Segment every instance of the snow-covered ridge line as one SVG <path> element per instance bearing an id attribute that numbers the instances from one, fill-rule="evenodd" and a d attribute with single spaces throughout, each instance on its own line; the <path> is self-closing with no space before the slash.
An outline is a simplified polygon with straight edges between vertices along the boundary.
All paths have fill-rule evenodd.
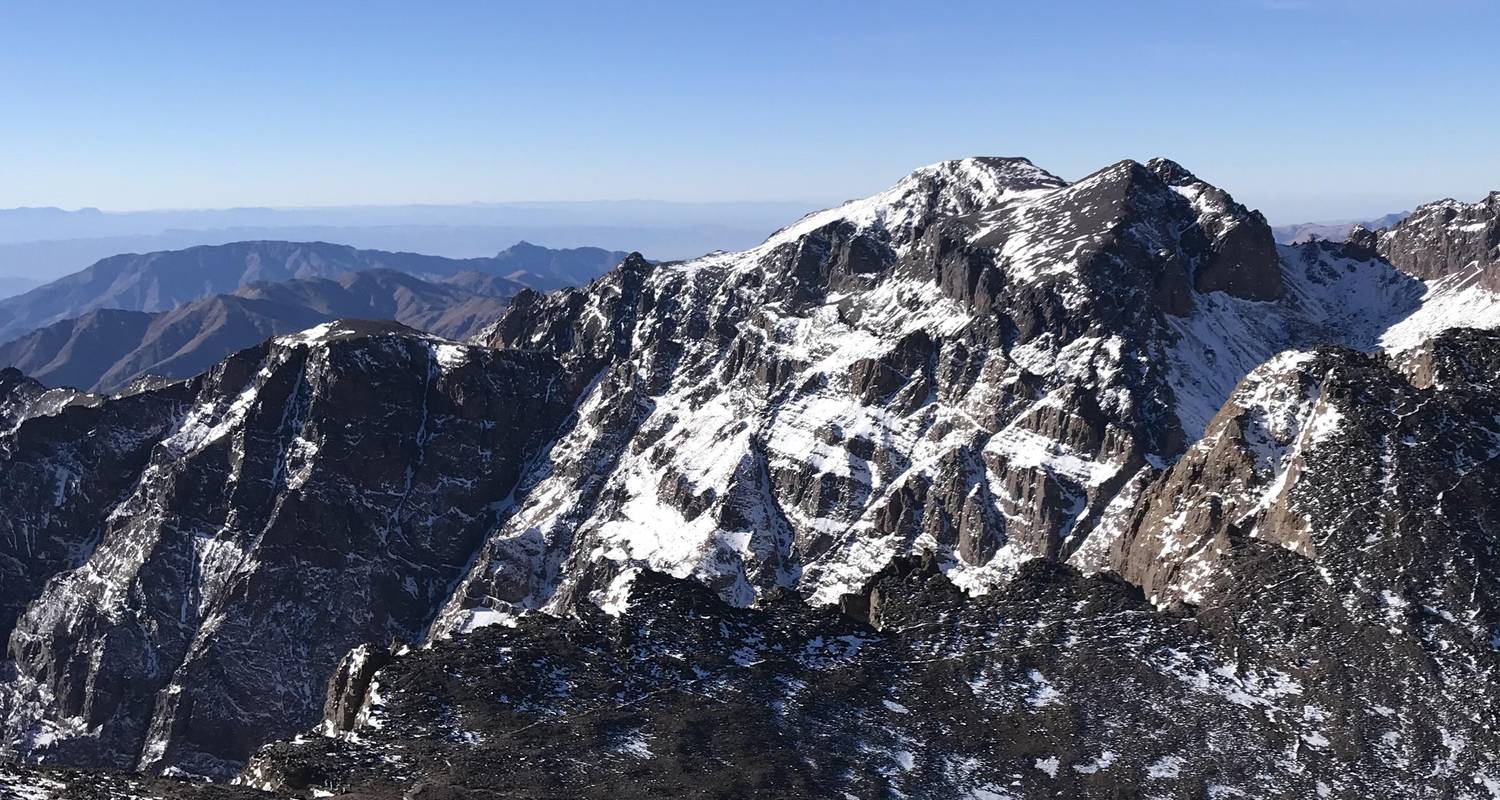
<path id="1" fill-rule="evenodd" d="M 1017 198 L 1034 197 L 1067 185 L 1065 181 L 1022 158 L 971 157 L 959 160 L 939 162 L 917 169 L 888 189 L 866 198 L 849 201 L 839 206 L 810 214 L 772 235 L 758 250 L 792 242 L 810 232 L 836 222 L 849 222 L 858 228 L 882 230 L 896 238 L 910 232 L 911 225 L 934 216 L 957 216 L 985 209 Z"/>
<path id="2" fill-rule="evenodd" d="M 975 158 L 922 167 L 879 194 L 805 217 L 755 247 L 647 270 L 639 290 L 608 279 L 577 293 L 534 301 L 519 315 L 576 315 L 572 334 L 562 337 L 554 319 L 508 341 L 493 327 L 500 346 L 545 347 L 625 325 L 630 347 L 605 361 L 580 414 L 600 421 L 573 429 L 558 453 L 597 454 L 605 441 L 619 463 L 592 479 L 551 463 L 467 582 L 472 593 L 507 576 L 544 576 L 477 599 L 472 621 L 463 605 L 450 603 L 435 630 L 460 630 L 528 608 L 565 609 L 577 581 L 596 587 L 590 594 L 617 609 L 619 576 L 644 568 L 703 580 L 737 603 L 751 603 L 771 583 L 794 586 L 820 602 L 834 603 L 895 555 L 927 548 L 942 554 L 952 578 L 972 592 L 999 586 L 1027 557 L 1069 557 L 1090 568 L 1107 567 L 1111 543 L 1141 488 L 1198 438 L 1244 376 L 1277 353 L 1330 343 L 1372 350 L 1386 330 L 1440 294 L 1378 260 L 1333 245 L 1277 248 L 1265 219 L 1169 160 L 1121 161 L 1070 184 L 1023 160 Z M 603 421 L 624 413 L 609 395 L 634 384 L 640 433 L 611 431 Z M 586 510 L 567 503 L 582 483 L 599 493 Z M 954 248 L 963 254 L 965 273 L 937 262 Z M 925 234 L 951 221 L 957 242 Z M 1111 306 L 1119 297 L 1132 309 L 1121 319 Z M 636 303 L 628 321 L 610 306 Z M 1020 328 L 1014 342 L 994 329 Z"/>

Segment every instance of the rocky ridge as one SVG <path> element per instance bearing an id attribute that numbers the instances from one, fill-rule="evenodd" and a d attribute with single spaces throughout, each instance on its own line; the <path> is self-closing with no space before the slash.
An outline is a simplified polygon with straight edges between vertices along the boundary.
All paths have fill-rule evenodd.
<path id="1" fill-rule="evenodd" d="M 1427 281 L 1478 271 L 1484 273 L 1484 285 L 1493 290 L 1500 290 L 1500 192 L 1494 192 L 1474 204 L 1448 199 L 1421 206 L 1397 224 L 1375 231 L 1359 228 L 1351 233 L 1351 241 L 1376 252 L 1405 272 Z"/>
<path id="2" fill-rule="evenodd" d="M 8 659 L 0 706 L 7 746 L 52 761 L 228 777 L 263 740 L 303 729 L 316 720 L 322 688 L 342 655 L 365 640 L 421 640 L 434 611 L 503 509 L 516 478 L 567 409 L 547 390 L 558 370 L 547 356 L 462 346 L 389 323 L 333 323 L 241 352 L 195 380 L 25 421 L 0 444 L 7 500 L 16 507 L 1 523 L 0 556 L 20 574 L 4 582 Z"/>
<path id="3" fill-rule="evenodd" d="M 508 709 L 462 695 L 432 711 L 479 708 L 474 735 L 539 747 L 535 778 L 563 793 L 593 791 L 556 758 L 553 726 L 584 706 L 552 705 L 493 646 L 522 647 L 542 658 L 565 639 L 595 642 L 568 697 L 593 698 L 636 665 L 601 644 L 643 625 L 715 650 L 713 619 L 781 630 L 787 642 L 870 637 L 877 662 L 819 684 L 841 700 L 803 721 L 852 771 L 806 764 L 793 785 L 744 774 L 733 784 L 787 792 L 958 789 L 971 792 L 1102 791 L 1106 741 L 1073 719 L 1155 732 L 1162 722 L 1083 681 L 1088 669 L 1115 670 L 1201 729 L 1258 731 L 1253 759 L 1226 783 L 1190 769 L 1181 792 L 1265 790 L 1257 775 L 1297 774 L 1300 788 L 1368 768 L 1393 792 L 1411 788 L 1402 767 L 1372 767 L 1368 750 L 1290 762 L 1272 754 L 1358 739 L 1357 693 L 1407 671 L 1455 682 L 1410 679 L 1383 707 L 1408 713 L 1406 765 L 1445 762 L 1447 787 L 1483 786 L 1486 720 L 1464 716 L 1491 683 L 1488 602 L 1462 593 L 1490 581 L 1485 518 L 1450 512 L 1430 481 L 1474 472 L 1462 494 L 1484 497 L 1494 343 L 1475 333 L 1411 351 L 1404 340 L 1500 318 L 1454 311 L 1446 284 L 1408 274 L 1358 243 L 1275 247 L 1264 219 L 1170 161 L 1122 162 L 1070 184 L 1021 159 L 971 159 L 923 168 L 880 195 L 806 217 L 749 251 L 656 266 L 634 256 L 586 289 L 525 293 L 471 346 L 382 325 L 335 323 L 236 355 L 199 379 L 113 399 L 53 398 L 15 375 L 0 410 L 20 422 L 0 439 L 1 473 L 38 511 L 0 539 L 20 575 L 0 704 L 7 750 L 34 759 L 227 777 L 265 741 L 317 728 L 329 734 L 263 752 L 242 780 L 312 793 L 311 774 L 365 791 L 484 797 L 475 781 L 388 766 L 402 751 L 460 760 L 493 779 L 416 706 L 448 656 L 541 705 Z M 1071 614 L 1090 631 L 1038 674 L 1081 670 L 1065 687 L 1080 705 L 1036 728 L 1012 714 L 998 730 L 1032 730 L 1059 749 L 1031 754 L 1010 738 L 955 735 L 935 694 L 893 729 L 980 764 L 960 781 L 952 764 L 907 777 L 893 742 L 863 741 L 895 684 L 963 690 L 952 676 L 906 663 L 924 651 L 976 666 L 1027 648 L 1019 621 Z M 1415 610 L 1422 601 L 1459 621 L 1379 636 L 1364 605 L 1388 600 L 1353 578 L 1366 563 Z M 1377 475 L 1452 516 L 1424 535 L 1359 483 Z M 1372 665 L 1321 695 L 1331 665 L 1303 663 L 1332 628 Z M 745 696 L 775 709 L 806 662 L 785 659 Z M 1346 496 L 1358 525 L 1386 525 L 1396 553 L 1368 555 L 1335 511 Z M 927 553 L 917 600 L 878 587 L 908 553 Z M 1224 701 L 1197 718 L 1174 688 L 1222 679 Z M 696 785 L 679 762 L 640 765 L 659 792 Z M 939 629 L 968 613 L 975 627 L 942 642 L 899 635 L 906 624 Z M 378 710 L 389 680 L 407 686 L 402 729 Z M 741 745 L 763 746 L 778 722 L 743 712 Z M 982 693 L 956 719 L 975 726 L 1008 696 Z M 90 429 L 123 446 L 77 455 L 66 446 Z M 1439 445 L 1394 453 L 1391 438 L 1443 430 Z M 697 718 L 676 694 L 642 723 Z M 1127 757 L 1149 776 L 1146 749 L 1178 759 L 1170 733 Z M 1405 561 L 1414 552 L 1450 565 L 1451 585 Z M 1320 438 L 1331 406 L 1360 433 Z M 33 560 L 20 544 L 55 539 L 58 555 Z M 1356 348 L 1277 358 L 1278 352 L 1331 342 Z M 640 653 L 639 663 L 665 676 L 671 653 Z M 685 629 L 679 594 L 706 620 Z M 1137 641 L 1191 654 L 1178 675 L 1171 656 Z M 703 739 L 680 725 L 663 742 L 699 742 Z M 1263 589 L 1290 576 L 1298 595 Z M 1145 589 L 1097 575 L 1114 568 Z M 1300 693 L 1275 694 L 1284 673 Z M 1303 475 L 1311 457 L 1330 474 Z"/>

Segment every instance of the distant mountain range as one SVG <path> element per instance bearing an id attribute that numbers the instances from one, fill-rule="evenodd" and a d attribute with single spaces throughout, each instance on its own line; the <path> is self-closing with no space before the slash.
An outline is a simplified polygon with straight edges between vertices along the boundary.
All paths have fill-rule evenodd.
<path id="1" fill-rule="evenodd" d="M 393 270 L 426 279 L 441 280 L 468 273 L 504 278 L 543 291 L 587 282 L 610 270 L 625 254 L 591 247 L 555 250 L 521 242 L 488 258 L 455 259 L 411 253 L 356 249 L 351 246 L 318 242 L 248 241 L 223 245 L 195 247 L 184 250 L 110 256 L 85 269 L 0 302 L 0 341 L 101 309 L 160 313 L 211 295 L 233 293 L 247 284 L 313 278 L 335 278 L 345 273 L 377 269 Z"/>
<path id="2" fill-rule="evenodd" d="M 71 273 L 90 263 L 118 253 L 162 251 L 254 240 L 343 242 L 357 248 L 426 253 L 460 259 L 488 255 L 522 239 L 561 248 L 603 245 L 615 249 L 635 249 L 668 259 L 693 257 L 716 249 L 738 249 L 754 245 L 783 222 L 813 208 L 808 203 L 780 202 L 676 203 L 637 201 L 342 207 L 295 209 L 248 208 L 209 210 L 121 212 L 44 208 L 0 209 L 0 275 L 48 279 Z"/>
<path id="3" fill-rule="evenodd" d="M 473 272 L 460 273 L 439 284 L 391 270 L 373 269 L 336 276 L 248 284 L 230 294 L 216 294 L 161 312 L 101 308 L 46 326 L 0 346 L 0 366 L 15 366 L 42 383 L 108 393 L 119 391 L 146 377 L 175 379 L 195 376 L 232 353 L 271 338 L 339 318 L 389 319 L 448 338 L 464 339 L 499 317 L 513 296 L 526 287 L 510 279 Z"/>
<path id="4" fill-rule="evenodd" d="M 663 229 L 702 226 L 773 229 L 788 217 L 807 212 L 813 204 L 787 201 L 721 202 L 678 202 L 643 200 L 577 201 L 284 208 L 255 207 L 113 212 L 90 208 L 71 210 L 48 207 L 0 209 L 0 242 L 14 242 L 150 235 L 173 231 L 317 227 L 356 228 L 408 227 L 520 227 L 543 228 L 601 227 Z"/>
<path id="5" fill-rule="evenodd" d="M 1277 242 L 1284 244 L 1299 244 L 1310 241 L 1319 240 L 1339 242 L 1345 240 L 1353 229 L 1360 227 L 1375 230 L 1389 227 L 1398 223 L 1411 214 L 1410 210 L 1387 214 L 1377 218 L 1362 220 L 1344 220 L 1328 222 L 1314 222 L 1275 226 L 1272 230 Z"/>

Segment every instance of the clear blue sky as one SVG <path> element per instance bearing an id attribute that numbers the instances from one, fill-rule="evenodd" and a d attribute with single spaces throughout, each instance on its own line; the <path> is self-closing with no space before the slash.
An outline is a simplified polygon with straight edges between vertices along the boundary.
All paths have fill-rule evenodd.
<path id="1" fill-rule="evenodd" d="M 1168 155 L 1281 222 L 1374 214 L 1449 195 L 1471 200 L 1500 185 L 1500 5 L 1491 0 L 1112 0 L 1108 2 L 541 2 L 0 2 L 0 205 L 96 206 L 110 209 L 575 199 L 836 200 L 876 191 L 919 164 L 972 154 L 1023 155 L 1070 179 L 1119 159 Z"/>

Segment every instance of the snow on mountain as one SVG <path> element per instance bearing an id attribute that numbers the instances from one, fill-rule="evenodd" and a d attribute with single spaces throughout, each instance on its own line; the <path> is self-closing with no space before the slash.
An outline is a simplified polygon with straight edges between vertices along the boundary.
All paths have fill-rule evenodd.
<path id="1" fill-rule="evenodd" d="M 1122 161 L 1069 184 L 1020 159 L 969 159 L 922 168 L 876 196 L 807 217 L 747 251 L 654 265 L 635 255 L 585 288 L 520 293 L 503 316 L 467 345 L 390 324 L 339 320 L 238 353 L 196 379 L 105 398 L 51 395 L 13 371 L 0 374 L 0 621 L 9 643 L 0 673 L 0 749 L 29 759 L 222 776 L 236 772 L 262 743 L 316 725 L 330 678 L 347 690 L 334 716 L 376 725 L 374 667 L 345 658 L 411 643 L 546 628 L 535 610 L 632 619 L 638 580 L 690 579 L 731 607 L 772 606 L 792 590 L 824 616 L 836 605 L 876 625 L 896 619 L 899 593 L 871 593 L 887 565 L 916 552 L 944 583 L 1022 609 L 1052 590 L 1070 597 L 1081 572 L 1117 569 L 1146 590 L 1105 603 L 1137 614 L 1186 613 L 1238 647 L 1282 641 L 1274 625 L 1293 594 L 1248 598 L 1247 585 L 1283 580 L 1281 558 L 1309 558 L 1321 616 L 1351 624 L 1371 619 L 1342 605 L 1441 595 L 1437 608 L 1462 620 L 1461 593 L 1390 553 L 1366 556 L 1348 519 L 1404 541 L 1411 520 L 1442 512 L 1421 550 L 1467 582 L 1491 580 L 1480 550 L 1445 546 L 1491 524 L 1443 498 L 1483 497 L 1489 423 L 1464 409 L 1489 407 L 1489 341 L 1454 339 L 1382 356 L 1449 327 L 1496 322 L 1487 265 L 1476 261 L 1432 277 L 1362 240 L 1277 247 L 1264 218 L 1170 161 Z M 1214 642 L 1181 642 L 1169 652 L 1124 650 L 1108 663 L 1201 687 L 1235 659 L 1174 656 Z M 1076 750 L 1022 754 L 1050 778 L 1108 773 L 1102 742 L 1078 740 Z M 1389 239 L 1392 255 L 1439 240 L 1437 216 L 1414 214 L 1410 232 Z M 1270 627 L 1264 638 L 1240 641 L 1221 615 L 1245 611 Z M 1384 474 L 1415 506 L 1384 506 L 1363 483 Z M 1263 677 L 1305 668 L 1288 649 L 1258 661 Z M 1184 752 L 1165 739 L 1160 753 L 1109 751 L 1142 768 Z M 1461 727 L 1446 704 L 1407 736 Z M 1358 584 L 1351 565 L 1368 564 L 1386 585 Z M 649 741 L 618 740 L 619 753 L 658 752 Z M 1295 731 L 1308 748 L 1326 734 L 1311 724 Z M 1057 664 L 1031 665 L 1058 692 Z M 1227 705 L 1209 723 L 1243 729 Z M 957 660 L 985 650 L 972 640 L 950 651 Z M 878 743 L 918 759 L 919 743 Z M 1461 691 L 1442 703 L 1473 704 Z"/>
<path id="2" fill-rule="evenodd" d="M 773 586 L 794 586 L 820 602 L 835 602 L 900 552 L 940 552 L 951 579 L 975 592 L 999 585 L 1025 560 L 1043 555 L 1101 568 L 1138 492 L 1203 432 L 1242 377 L 1277 353 L 1332 342 L 1369 350 L 1403 318 L 1431 332 L 1462 321 L 1450 318 L 1422 324 L 1424 303 L 1475 302 L 1426 285 L 1359 248 L 1323 243 L 1278 248 L 1264 219 L 1170 161 L 1123 162 L 1068 185 L 1018 160 L 972 159 L 922 168 L 883 193 L 802 219 L 749 252 L 716 254 L 513 309 L 487 340 L 498 347 L 543 347 L 593 370 L 574 425 L 520 494 L 516 513 L 498 530 L 439 620 L 438 631 L 464 629 L 529 608 L 562 609 L 584 596 L 614 603 L 629 575 L 643 567 L 702 580 L 736 603 L 749 603 Z M 616 347 L 606 354 L 596 342 L 607 329 Z"/>
<path id="3" fill-rule="evenodd" d="M 867 198 L 850 201 L 840 206 L 811 214 L 772 235 L 759 249 L 769 249 L 795 240 L 811 232 L 838 222 L 847 222 L 862 230 L 876 230 L 898 243 L 909 239 L 922 227 L 941 217 L 959 216 L 991 208 L 1012 199 L 1037 196 L 1066 185 L 1066 181 L 1036 166 L 1024 158 L 974 157 L 959 160 L 940 162 L 917 169 L 888 189 Z"/>
<path id="4" fill-rule="evenodd" d="M 1483 269 L 1475 267 L 1466 271 L 1425 282 L 1425 291 L 1416 308 L 1380 333 L 1379 344 L 1387 350 L 1406 350 L 1419 346 L 1442 331 L 1462 327 L 1489 329 L 1500 327 L 1500 291 L 1490 288 L 1497 280 Z"/>
<path id="5" fill-rule="evenodd" d="M 289 735 L 312 723 L 328 675 L 345 652 L 366 640 L 416 640 L 478 546 L 528 458 L 540 448 L 563 410 L 546 390 L 556 370 L 545 356 L 460 345 L 386 322 L 339 321 L 240 352 L 198 379 L 27 420 L 0 441 L 6 514 L 0 524 L 0 619 L 10 643 L 0 681 L 0 747 L 39 759 L 226 777 L 267 737 Z"/>
<path id="6" fill-rule="evenodd" d="M 1500 290 L 1500 230 L 1500 190 L 1473 204 L 1448 199 L 1421 206 L 1399 222 L 1378 231 L 1357 229 L 1349 235 L 1352 241 L 1378 253 L 1394 265 L 1411 275 L 1429 280 L 1478 269 L 1485 275 L 1485 284 L 1492 290 Z"/>

